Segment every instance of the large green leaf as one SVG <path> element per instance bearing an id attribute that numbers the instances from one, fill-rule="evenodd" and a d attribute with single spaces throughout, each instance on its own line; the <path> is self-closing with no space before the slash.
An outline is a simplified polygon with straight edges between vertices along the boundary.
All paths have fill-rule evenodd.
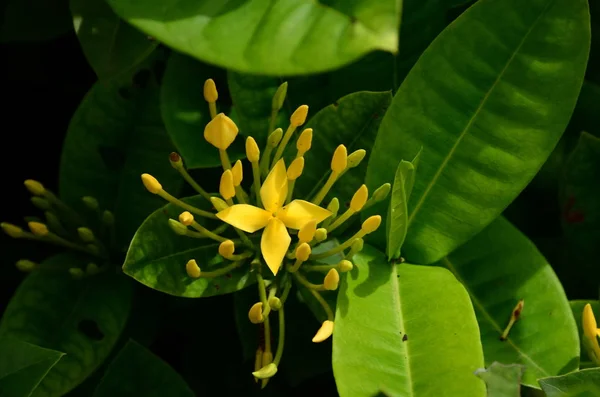
<path id="1" fill-rule="evenodd" d="M 520 363 L 527 367 L 522 381 L 526 386 L 537 387 L 537 378 L 565 373 L 578 368 L 579 344 L 576 326 L 564 291 L 552 268 L 531 242 L 506 220 L 499 218 L 466 244 L 439 263 L 452 271 L 469 292 L 479 321 L 486 362 Z M 521 317 L 511 329 L 507 340 L 501 341 L 500 337 L 510 318 L 512 310 L 520 299 L 525 300 Z"/>
<path id="2" fill-rule="evenodd" d="M 173 53 L 168 60 L 162 87 L 160 103 L 162 117 L 168 132 L 188 168 L 205 168 L 221 165 L 218 150 L 207 142 L 203 137 L 204 128 L 210 120 L 208 105 L 203 96 L 203 84 L 209 78 L 215 79 L 220 96 L 218 103 L 218 111 L 227 113 L 229 109 L 227 102 L 223 105 L 223 97 L 227 96 L 226 80 L 223 71 L 181 54 Z M 239 137 L 228 150 L 229 157 L 233 160 L 244 157 L 244 145 L 243 138 Z"/>
<path id="3" fill-rule="evenodd" d="M 596 319 L 600 319 L 600 301 L 596 300 L 571 300 L 570 303 L 574 318 L 575 318 L 578 329 L 578 333 L 581 341 L 583 336 L 582 321 L 582 317 L 584 306 L 589 303 L 591 306 L 594 313 Z M 581 342 L 580 347 L 580 367 L 582 368 L 592 366 L 596 366 L 590 359 L 585 348 Z"/>
<path id="4" fill-rule="evenodd" d="M 60 360 L 64 353 L 44 348 L 27 343 L 15 338 L 2 338 L 0 341 L 0 395 L 4 397 L 27 397 L 31 395 L 51 368 Z"/>
<path id="5" fill-rule="evenodd" d="M 348 63 L 373 50 L 378 49 L 395 52 L 397 48 L 401 3 L 397 0 L 382 0 L 374 3 L 367 0 L 359 0 L 352 2 L 330 1 L 319 3 L 307 0 L 294 0 L 283 2 L 274 2 L 263 0 L 230 1 L 216 5 L 208 1 L 198 1 L 158 0 L 142 3 L 130 0 L 109 0 L 117 14 L 169 46 L 200 59 L 226 68 L 244 72 L 277 75 L 307 74 L 332 69 Z"/>
<path id="6" fill-rule="evenodd" d="M 118 17 L 104 0 L 70 0 L 70 5 L 75 31 L 79 40 L 85 56 L 99 78 L 104 79 L 113 77 L 129 70 L 142 61 L 154 50 L 158 43 L 145 35 Z"/>
<path id="7" fill-rule="evenodd" d="M 586 0 L 480 0 L 454 21 L 427 49 L 413 68 L 398 91 L 383 121 L 370 160 L 367 179 L 370 188 L 392 180 L 395 167 L 400 159 L 411 159 L 423 147 L 419 173 L 409 205 L 408 233 L 403 254 L 411 261 L 427 264 L 440 259 L 473 236 L 493 220 L 508 205 L 533 177 L 556 145 L 569 119 L 582 83 L 590 42 L 589 15 Z M 379 241 L 383 246 L 385 228 L 380 228 Z"/>
<path id="8" fill-rule="evenodd" d="M 146 61 L 130 79 L 123 78 L 118 80 L 96 83 L 83 100 L 71 120 L 64 143 L 61 161 L 59 193 L 62 199 L 75 206 L 81 206 L 80 198 L 84 196 L 93 196 L 97 198 L 101 206 L 114 211 L 118 225 L 117 233 L 124 250 L 134 232 L 149 213 L 161 205 L 161 199 L 149 193 L 140 181 L 141 173 L 150 173 L 156 177 L 167 191 L 176 194 L 183 180 L 170 165 L 168 158 L 172 145 L 161 122 L 158 107 L 158 90 L 155 79 L 148 67 L 151 63 Z"/>
<path id="9" fill-rule="evenodd" d="M 132 291 L 130 281 L 123 275 L 110 272 L 81 280 L 75 280 L 67 274 L 67 268 L 85 266 L 86 262 L 81 258 L 70 255 L 57 255 L 43 262 L 40 270 L 30 274 L 19 287 L 6 309 L 0 325 L 0 337 L 13 337 L 38 346 L 67 353 L 49 372 L 32 395 L 36 397 L 61 396 L 79 384 L 95 370 L 107 357 L 123 330 L 130 310 Z"/>
<path id="10" fill-rule="evenodd" d="M 402 160 L 398 165 L 394 179 L 390 201 L 390 207 L 388 211 L 387 229 L 387 239 L 386 252 L 388 259 L 400 257 L 400 250 L 406 237 L 408 216 L 407 203 L 411 193 L 415 178 L 415 166 L 409 161 Z"/>
<path id="11" fill-rule="evenodd" d="M 123 268 L 124 272 L 143 284 L 154 289 L 176 296 L 191 297 L 205 297 L 235 292 L 255 282 L 255 278 L 250 273 L 249 262 L 236 269 L 228 274 L 214 278 L 202 278 L 194 279 L 187 275 L 185 267 L 187 262 L 191 259 L 195 259 L 202 270 L 209 271 L 223 267 L 228 263 L 218 253 L 219 243 L 209 239 L 199 239 L 178 235 L 172 231 L 168 224 L 168 218 L 176 219 L 183 210 L 172 204 L 167 205 L 155 211 L 143 222 L 135 234 L 128 251 Z M 187 203 L 201 208 L 206 206 L 206 200 L 199 195 L 184 199 Z M 201 218 L 196 220 L 202 222 Z"/>
<path id="12" fill-rule="evenodd" d="M 73 27 L 71 22 L 68 4 L 70 0 L 7 0 L 0 8 L 0 42 L 43 41 L 53 39 L 69 32 Z"/>
<path id="13" fill-rule="evenodd" d="M 480 377 L 486 384 L 487 393 L 487 397 L 521 397 L 521 387 L 520 383 L 524 369 L 523 365 L 515 364 L 505 365 L 494 361 L 487 369 L 476 371 L 476 375 Z"/>
<path id="14" fill-rule="evenodd" d="M 562 376 L 544 378 L 539 380 L 540 385 L 548 397 L 591 397 L 600 395 L 600 368 L 592 368 L 570 373 Z"/>
<path id="15" fill-rule="evenodd" d="M 136 395 L 148 397 L 160 397 L 164 396 L 181 397 L 195 397 L 193 393 L 178 373 L 166 363 L 135 341 L 130 340 L 119 353 L 109 367 L 104 377 L 94 393 L 94 397 L 116 397 Z"/>
<path id="16" fill-rule="evenodd" d="M 370 397 L 382 389 L 391 395 L 405 396 L 485 396 L 485 384 L 473 374 L 476 369 L 483 367 L 483 355 L 476 319 L 467 292 L 451 273 L 442 268 L 403 264 L 398 265 L 388 264 L 384 254 L 367 245 L 364 250 L 354 257 L 357 268 L 344 279 L 338 297 L 333 344 L 333 368 L 340 397 Z"/>

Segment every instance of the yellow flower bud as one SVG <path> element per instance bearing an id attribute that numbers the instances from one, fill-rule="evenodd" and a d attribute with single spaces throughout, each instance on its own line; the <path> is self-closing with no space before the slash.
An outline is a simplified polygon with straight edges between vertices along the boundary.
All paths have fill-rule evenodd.
<path id="1" fill-rule="evenodd" d="M 272 352 L 268 351 L 270 352 L 265 351 L 262 355 L 262 365 L 263 367 L 269 365 L 267 364 L 271 364 L 273 361 L 273 356 Z"/>
<path id="2" fill-rule="evenodd" d="M 79 237 L 83 242 L 90 243 L 95 241 L 95 238 L 94 234 L 91 229 L 90 229 L 86 227 L 80 227 L 76 229 Z"/>
<path id="3" fill-rule="evenodd" d="M 233 182 L 233 175 L 231 170 L 226 170 L 222 175 L 220 183 L 219 191 L 221 195 L 225 200 L 229 200 L 235 196 L 235 188 Z"/>
<path id="4" fill-rule="evenodd" d="M 223 200 L 217 197 L 211 197 L 211 202 L 216 210 L 220 212 L 227 208 L 229 208 L 228 207 L 227 203 Z"/>
<path id="5" fill-rule="evenodd" d="M 352 270 L 353 268 L 353 263 L 348 260 L 343 260 L 338 263 L 337 268 L 340 272 L 347 272 Z"/>
<path id="6" fill-rule="evenodd" d="M 252 373 L 254 377 L 258 378 L 259 379 L 267 379 L 272 377 L 276 374 L 278 369 L 275 363 L 271 363 Z"/>
<path id="7" fill-rule="evenodd" d="M 168 222 L 169 227 L 177 234 L 180 235 L 186 235 L 188 231 L 187 227 L 181 223 L 176 220 L 172 219 L 169 219 Z"/>
<path id="8" fill-rule="evenodd" d="M 226 240 L 222 242 L 221 242 L 218 250 L 219 254 L 225 258 L 229 258 L 234 254 L 235 250 L 235 245 L 233 241 L 231 240 Z"/>
<path id="9" fill-rule="evenodd" d="M 82 196 L 82 201 L 87 208 L 94 211 L 98 209 L 99 208 L 99 204 L 96 198 L 89 196 L 84 196 L 83 198 Z"/>
<path id="10" fill-rule="evenodd" d="M 273 296 L 268 299 L 269 306 L 273 309 L 272 310 L 278 311 L 282 306 L 281 300 L 278 297 L 274 296 Z"/>
<path id="11" fill-rule="evenodd" d="M 355 253 L 362 251 L 362 250 L 364 246 L 364 240 L 361 238 L 357 238 L 352 242 L 351 246 L 351 250 Z"/>
<path id="12" fill-rule="evenodd" d="M 212 103 L 216 102 L 218 98 L 218 92 L 216 88 L 216 85 L 213 79 L 207 79 L 204 84 L 204 88 L 203 91 L 204 97 L 207 102 Z"/>
<path id="13" fill-rule="evenodd" d="M 582 317 L 582 326 L 584 333 L 584 335 L 590 339 L 595 339 L 597 332 L 597 323 L 591 306 L 589 303 L 584 306 Z"/>
<path id="14" fill-rule="evenodd" d="M 347 162 L 347 167 L 349 168 L 353 168 L 359 165 L 364 158 L 367 152 L 363 149 L 359 149 L 348 155 Z"/>
<path id="15" fill-rule="evenodd" d="M 263 310 L 263 306 L 262 302 L 256 302 L 250 309 L 248 315 L 250 321 L 255 324 L 261 323 L 264 321 Z"/>
<path id="16" fill-rule="evenodd" d="M 194 221 L 194 216 L 189 212 L 187 211 L 183 211 L 179 216 L 179 222 L 185 226 L 191 226 Z"/>
<path id="17" fill-rule="evenodd" d="M 206 125 L 204 132 L 204 138 L 215 147 L 221 150 L 226 150 L 234 141 L 239 131 L 237 125 L 229 117 L 222 113 L 220 113 Z"/>
<path id="18" fill-rule="evenodd" d="M 143 184 L 150 193 L 155 194 L 159 193 L 162 189 L 162 185 L 158 182 L 158 180 L 151 175 L 146 173 L 145 173 L 141 176 Z"/>
<path id="19" fill-rule="evenodd" d="M 303 125 L 306 120 L 308 112 L 308 108 L 309 109 L 307 105 L 301 105 L 301 106 L 297 108 L 291 116 L 290 119 L 290 123 L 293 127 L 297 127 Z"/>
<path id="20" fill-rule="evenodd" d="M 272 99 L 272 110 L 277 111 L 281 109 L 285 100 L 285 99 L 287 92 L 288 83 L 284 81 L 277 89 Z"/>
<path id="21" fill-rule="evenodd" d="M 295 180 L 302 174 L 304 166 L 304 157 L 299 157 L 292 161 L 292 162 L 287 170 L 287 176 L 288 180 L 292 181 Z"/>
<path id="22" fill-rule="evenodd" d="M 37 236 L 41 237 L 46 236 L 49 232 L 49 231 L 46 225 L 42 223 L 38 222 L 29 222 L 28 225 L 32 233 Z"/>
<path id="23" fill-rule="evenodd" d="M 33 196 L 32 198 L 31 196 L 31 201 L 34 206 L 42 210 L 47 211 L 45 210 L 50 210 L 52 206 L 51 205 L 49 201 L 41 197 L 37 196 Z"/>
<path id="24" fill-rule="evenodd" d="M 296 256 L 297 259 L 303 262 L 308 260 L 309 257 L 311 253 L 311 248 L 309 244 L 305 242 L 303 242 L 297 247 L 295 252 Z"/>
<path id="25" fill-rule="evenodd" d="M 253 137 L 248 137 L 246 140 L 245 148 L 246 150 L 246 154 L 248 159 L 251 163 L 255 163 L 259 161 L 260 157 L 260 151 L 256 142 Z"/>
<path id="26" fill-rule="evenodd" d="M 24 182 L 25 186 L 30 193 L 34 195 L 39 196 L 43 195 L 45 193 L 45 189 L 43 185 L 39 182 L 35 180 L 29 179 Z"/>
<path id="27" fill-rule="evenodd" d="M 76 279 L 80 279 L 84 277 L 85 275 L 84 271 L 80 268 L 72 267 L 74 268 L 69 268 L 69 270 L 68 270 L 72 277 Z"/>
<path id="28" fill-rule="evenodd" d="M 186 263 L 186 272 L 190 278 L 199 278 L 201 275 L 201 270 L 197 263 L 193 258 Z"/>
<path id="29" fill-rule="evenodd" d="M 243 170 L 241 160 L 237 160 L 231 170 L 232 174 L 233 183 L 234 187 L 239 186 L 241 183 L 243 179 Z"/>
<path id="30" fill-rule="evenodd" d="M 298 234 L 298 238 L 300 242 L 309 242 L 313 239 L 316 232 L 316 220 L 312 220 L 308 222 L 299 230 Z"/>
<path id="31" fill-rule="evenodd" d="M 327 229 L 323 228 L 318 228 L 315 233 L 315 235 L 314 237 L 317 242 L 321 242 L 327 239 Z"/>
<path id="32" fill-rule="evenodd" d="M 368 197 L 368 189 L 367 187 L 364 183 L 355 193 L 352 198 L 350 205 L 350 207 L 353 211 L 357 212 L 361 210 L 367 201 Z"/>
<path id="33" fill-rule="evenodd" d="M 16 265 L 17 269 L 23 272 L 30 272 L 34 270 L 38 267 L 38 264 L 32 261 L 24 259 L 17 261 Z"/>
<path id="34" fill-rule="evenodd" d="M 328 210 L 335 216 L 339 210 L 339 201 L 337 197 L 334 197 L 330 202 L 327 207 Z"/>
<path id="35" fill-rule="evenodd" d="M 334 268 L 333 268 L 329 270 L 324 279 L 323 285 L 326 290 L 330 290 L 332 291 L 337 289 L 339 284 L 340 278 L 338 271 Z"/>
<path id="36" fill-rule="evenodd" d="M 310 150 L 312 142 L 313 130 L 312 128 L 306 128 L 301 134 L 298 139 L 297 142 L 296 146 L 298 151 L 298 156 L 302 156 L 309 150 Z"/>
<path id="37" fill-rule="evenodd" d="M 312 341 L 316 343 L 323 342 L 333 334 L 334 326 L 334 322 L 330 320 L 327 320 L 323 322 L 321 327 L 313 338 Z"/>
<path id="38" fill-rule="evenodd" d="M 182 169 L 183 167 L 183 161 L 181 157 L 178 153 L 174 152 L 171 152 L 169 156 L 169 160 L 171 165 L 174 169 Z"/>
<path id="39" fill-rule="evenodd" d="M 347 166 L 347 148 L 343 145 L 339 145 L 336 149 L 333 156 L 331 163 L 331 167 L 332 171 L 339 174 L 345 170 Z"/>
<path id="40" fill-rule="evenodd" d="M 385 199 L 388 195 L 391 190 L 391 185 L 390 183 L 386 183 L 377 188 L 373 194 L 372 199 L 375 201 L 380 201 Z"/>
<path id="41" fill-rule="evenodd" d="M 274 148 L 278 145 L 281 140 L 283 136 L 283 131 L 281 128 L 277 128 L 270 134 L 267 141 L 267 145 L 272 148 Z"/>
<path id="42" fill-rule="evenodd" d="M 15 225 L 9 223 L 3 222 L 0 226 L 6 234 L 13 238 L 19 238 L 23 236 L 24 234 L 23 229 Z"/>
<path id="43" fill-rule="evenodd" d="M 366 233 L 367 234 L 374 232 L 380 226 L 382 219 L 380 215 L 375 215 L 368 218 L 363 222 L 362 227 L 362 231 Z"/>

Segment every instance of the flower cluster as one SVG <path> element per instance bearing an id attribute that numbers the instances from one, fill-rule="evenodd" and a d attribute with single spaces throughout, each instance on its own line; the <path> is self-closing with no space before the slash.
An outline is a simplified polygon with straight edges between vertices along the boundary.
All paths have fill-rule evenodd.
<path id="1" fill-rule="evenodd" d="M 294 280 L 307 289 L 322 306 L 327 318 L 313 338 L 313 342 L 322 342 L 332 335 L 334 327 L 334 313 L 320 292 L 337 290 L 341 274 L 353 269 L 352 257 L 362 249 L 364 236 L 376 230 L 381 225 L 381 217 L 375 214 L 364 221 L 359 231 L 345 241 L 328 249 L 317 249 L 332 233 L 356 214 L 387 197 L 391 185 L 386 184 L 377 189 L 370 198 L 366 185 L 360 186 L 352 198 L 348 209 L 341 213 L 339 199 L 333 197 L 325 209 L 321 204 L 336 182 L 350 169 L 359 165 L 367 152 L 361 149 L 348 154 L 345 145 L 339 145 L 333 154 L 330 170 L 327 180 L 310 200 L 294 199 L 294 186 L 304 171 L 305 155 L 311 148 L 313 133 L 312 128 L 305 128 L 298 136 L 295 149 L 288 147 L 298 128 L 305 123 L 309 107 L 303 104 L 292 113 L 286 132 L 273 126 L 286 94 L 287 84 L 280 86 L 273 98 L 270 132 L 262 154 L 254 138 L 248 136 L 245 142 L 246 156 L 251 165 L 253 181 L 245 189 L 242 183 L 244 179 L 242 161 L 231 164 L 227 151 L 238 135 L 238 127 L 227 115 L 217 112 L 216 102 L 218 95 L 214 81 L 209 78 L 204 85 L 204 96 L 209 105 L 211 120 L 205 127 L 204 138 L 219 151 L 223 172 L 221 177 L 218 196 L 211 196 L 190 177 L 179 154 L 171 154 L 171 164 L 194 189 L 213 204 L 215 213 L 190 206 L 166 192 L 155 178 L 148 174 L 142 174 L 142 180 L 147 190 L 182 208 L 179 220 L 169 219 L 169 224 L 176 233 L 190 237 L 209 238 L 219 242 L 218 254 L 231 262 L 223 268 L 206 273 L 193 257 L 185 265 L 186 274 L 193 278 L 221 276 L 245 264 L 256 275 L 260 300 L 251 306 L 248 313 L 249 320 L 255 324 L 263 324 L 265 335 L 264 345 L 257 350 L 254 376 L 265 383 L 277 370 L 283 350 L 284 332 L 284 304 Z M 269 316 L 273 312 L 278 312 L 279 320 L 278 346 L 274 359 L 272 354 Z M 221 220 L 225 223 L 213 231 L 196 222 L 196 217 Z M 324 274 L 321 284 L 311 283 L 307 276 L 309 272 Z M 237 239 L 222 236 L 228 226 L 233 226 Z M 323 263 L 322 260 L 336 255 L 342 258 L 334 264 Z M 263 279 L 263 263 L 270 270 Z M 256 237 L 260 231 L 260 244 Z"/>

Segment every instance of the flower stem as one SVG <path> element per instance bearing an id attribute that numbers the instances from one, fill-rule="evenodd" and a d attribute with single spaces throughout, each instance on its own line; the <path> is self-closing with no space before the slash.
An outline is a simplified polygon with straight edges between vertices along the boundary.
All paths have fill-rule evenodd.
<path id="1" fill-rule="evenodd" d="M 336 219 L 335 219 L 331 225 L 327 227 L 327 232 L 330 233 L 340 226 L 346 221 L 353 215 L 356 213 L 355 211 L 350 208 L 349 208 L 340 216 Z"/>
<path id="2" fill-rule="evenodd" d="M 320 205 L 320 204 L 327 194 L 337 179 L 338 178 L 338 174 L 337 173 L 332 171 L 329 176 L 328 179 L 325 184 L 318 193 L 311 201 L 313 204 Z"/>
<path id="3" fill-rule="evenodd" d="M 264 326 L 265 342 L 265 352 L 271 352 L 270 326 L 267 308 L 270 309 L 266 295 L 266 289 L 264 281 L 259 269 L 256 274 L 258 286 L 259 297 L 263 305 Z M 267 313 L 265 316 L 265 312 Z"/>
<path id="4" fill-rule="evenodd" d="M 361 228 L 355 235 L 351 237 L 343 243 L 327 251 L 317 254 L 311 254 L 309 258 L 310 260 L 314 260 L 321 259 L 334 255 L 346 249 L 351 246 L 355 239 L 362 238 L 366 234 Z"/>
<path id="5" fill-rule="evenodd" d="M 260 195 L 261 179 L 259 163 L 257 162 L 253 162 L 252 164 L 253 180 L 253 186 L 256 198 L 257 207 L 262 207 L 261 197 Z"/>
<path id="6" fill-rule="evenodd" d="M 176 168 L 177 170 L 187 183 L 195 190 L 206 199 L 210 202 L 210 195 L 192 178 L 187 171 L 183 166 L 181 166 Z"/>
<path id="7" fill-rule="evenodd" d="M 333 265 L 326 264 L 322 264 L 320 265 L 304 265 L 303 267 L 304 271 L 309 272 L 322 272 L 326 273 L 330 270 L 333 269 L 337 269 L 337 264 Z"/>
<path id="8" fill-rule="evenodd" d="M 292 124 L 290 124 L 287 129 L 279 145 L 271 163 L 271 167 L 273 167 L 282 156 L 285 149 L 292 135 L 296 129 Z"/>
<path id="9" fill-rule="evenodd" d="M 310 282 L 299 272 L 294 272 L 293 275 L 300 284 L 301 284 L 310 290 L 321 291 L 325 291 L 323 284 L 314 284 Z"/>
<path id="10" fill-rule="evenodd" d="M 157 194 L 161 197 L 167 201 L 184 209 L 194 214 L 202 216 L 208 218 L 213 219 L 217 219 L 216 215 L 207 211 L 201 210 L 182 201 L 174 197 L 164 190 L 161 189 Z"/>
<path id="11" fill-rule="evenodd" d="M 285 204 L 288 204 L 292 200 L 294 188 L 295 186 L 295 180 L 291 180 L 293 181 L 289 181 L 288 186 L 288 192 Z"/>
<path id="12" fill-rule="evenodd" d="M 227 170 L 231 169 L 231 164 L 227 153 L 226 150 L 219 149 L 219 154 L 222 166 L 224 170 Z"/>
<path id="13" fill-rule="evenodd" d="M 222 242 L 227 240 L 227 238 L 225 238 L 214 233 L 204 227 L 194 220 L 191 225 L 192 227 L 202 234 L 206 235 L 207 237 L 219 242 Z"/>
<path id="14" fill-rule="evenodd" d="M 279 366 L 283 353 L 285 340 L 285 326 L 284 305 L 278 310 L 279 328 L 279 333 L 276 354 L 274 358 L 274 362 L 276 366 Z"/>
<path id="15" fill-rule="evenodd" d="M 210 114 L 211 115 L 211 119 L 214 119 L 217 115 L 217 113 L 216 102 L 208 102 Z"/>
<path id="16" fill-rule="evenodd" d="M 324 310 L 327 316 L 327 320 L 333 321 L 334 319 L 334 315 L 332 310 L 328 303 L 325 300 L 320 293 L 315 290 L 311 289 L 309 289 L 309 290 L 313 295 L 318 302 L 320 303 Z"/>
<path id="17" fill-rule="evenodd" d="M 234 270 L 243 264 L 243 261 L 239 261 L 237 262 L 233 262 L 227 266 L 218 270 L 207 272 L 202 271 L 200 275 L 200 277 L 207 278 L 213 278 L 221 276 L 226 274 L 233 270 Z"/>

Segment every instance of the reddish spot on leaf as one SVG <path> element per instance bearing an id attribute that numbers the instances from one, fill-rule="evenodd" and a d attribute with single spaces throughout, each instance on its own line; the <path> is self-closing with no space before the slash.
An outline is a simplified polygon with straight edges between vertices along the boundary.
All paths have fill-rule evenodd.
<path id="1" fill-rule="evenodd" d="M 226 277 L 230 279 L 232 278 L 232 274 L 231 273 L 227 273 L 229 274 L 226 274 Z"/>
<path id="2" fill-rule="evenodd" d="M 575 206 L 576 200 L 574 196 L 570 195 L 567 199 L 564 207 L 563 214 L 564 221 L 570 224 L 579 223 L 583 222 L 585 220 L 585 216 L 583 212 L 579 210 L 574 210 L 573 207 Z"/>
<path id="3" fill-rule="evenodd" d="M 216 290 L 219 290 L 220 288 L 221 287 L 217 284 L 214 285 Z"/>

